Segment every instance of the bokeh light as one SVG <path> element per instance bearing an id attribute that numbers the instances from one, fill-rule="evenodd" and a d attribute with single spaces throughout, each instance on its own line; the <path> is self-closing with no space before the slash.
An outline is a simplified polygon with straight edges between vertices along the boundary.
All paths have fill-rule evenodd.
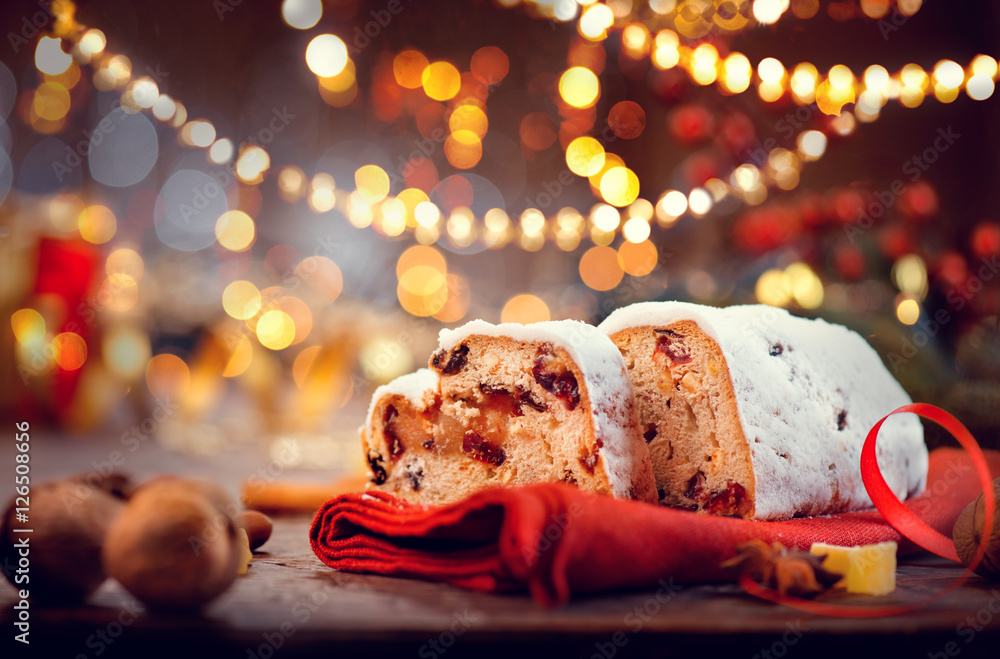
<path id="1" fill-rule="evenodd" d="M 426 66 L 421 73 L 421 80 L 424 91 L 429 98 L 439 101 L 446 101 L 456 96 L 461 86 L 461 76 L 457 68 L 449 62 L 443 61 L 437 61 Z"/>
<path id="2" fill-rule="evenodd" d="M 404 50 L 397 54 L 393 61 L 393 73 L 397 84 L 407 89 L 416 89 L 421 87 L 423 83 L 423 73 L 429 64 L 428 59 L 418 50 Z"/>
<path id="3" fill-rule="evenodd" d="M 104 364 L 113 375 L 130 382 L 142 376 L 150 358 L 151 352 L 149 337 L 138 328 L 130 325 L 115 325 L 110 328 L 104 336 L 101 343 L 101 353 Z"/>
<path id="4" fill-rule="evenodd" d="M 598 173 L 605 165 L 605 150 L 599 141 L 591 137 L 584 136 L 574 139 L 566 149 L 566 159 L 567 165 L 571 171 L 579 176 L 592 176 Z"/>
<path id="5" fill-rule="evenodd" d="M 245 280 L 237 280 L 227 285 L 223 292 L 222 299 L 224 311 L 233 318 L 243 320 L 251 318 L 260 310 L 262 303 L 261 293 L 253 283 Z"/>
<path id="6" fill-rule="evenodd" d="M 146 365 L 145 374 L 147 387 L 155 399 L 166 401 L 179 399 L 189 389 L 191 382 L 190 370 L 185 362 L 178 356 L 168 353 L 162 353 L 152 357 Z"/>
<path id="7" fill-rule="evenodd" d="M 85 208 L 78 217 L 78 228 L 83 239 L 94 244 L 104 244 L 113 238 L 117 229 L 117 221 L 113 212 L 104 205 L 92 205 Z"/>
<path id="8" fill-rule="evenodd" d="M 340 38 L 331 34 L 322 34 L 313 38 L 307 48 L 305 56 L 308 67 L 316 76 L 331 77 L 336 75 L 344 69 L 348 61 L 348 54 L 346 46 Z"/>
<path id="9" fill-rule="evenodd" d="M 258 339 L 263 346 L 272 350 L 281 350 L 292 344 L 296 334 L 295 323 L 289 314 L 279 309 L 273 309 L 263 314 L 257 322 L 256 332 Z"/>
<path id="10" fill-rule="evenodd" d="M 42 36 L 38 42 L 35 53 L 35 63 L 38 70 L 45 74 L 55 76 L 64 73 L 70 66 L 72 62 L 72 56 L 61 49 L 61 39 Z"/>
<path id="11" fill-rule="evenodd" d="M 531 294 L 520 294 L 513 297 L 506 302 L 501 312 L 501 323 L 516 323 L 527 324 L 551 320 L 551 313 L 547 304 L 540 298 Z"/>
<path id="12" fill-rule="evenodd" d="M 618 252 L 610 247 L 597 245 L 591 248 L 584 253 L 579 262 L 579 272 L 582 280 L 589 288 L 599 291 L 607 291 L 616 287 L 621 281 L 624 275 L 624 271 L 619 261 Z"/>
<path id="13" fill-rule="evenodd" d="M 600 94 L 600 84 L 596 75 L 590 70 L 584 67 L 572 67 L 563 73 L 559 80 L 558 86 L 560 95 L 567 104 L 577 108 L 588 108 L 595 104 Z"/>
<path id="14" fill-rule="evenodd" d="M 323 8 L 321 0 L 283 0 L 281 8 L 282 18 L 290 27 L 301 30 L 306 30 L 315 26 L 319 21 L 322 16 Z"/>
<path id="15" fill-rule="evenodd" d="M 253 244 L 256 234 L 254 222 L 245 212 L 238 210 L 230 210 L 220 215 L 215 228 L 216 237 L 220 245 L 233 252 L 245 251 Z"/>
<path id="16" fill-rule="evenodd" d="M 65 332 L 55 336 L 52 341 L 55 362 L 65 371 L 74 371 L 80 369 L 86 361 L 88 352 L 85 340 L 78 334 L 71 332 Z"/>

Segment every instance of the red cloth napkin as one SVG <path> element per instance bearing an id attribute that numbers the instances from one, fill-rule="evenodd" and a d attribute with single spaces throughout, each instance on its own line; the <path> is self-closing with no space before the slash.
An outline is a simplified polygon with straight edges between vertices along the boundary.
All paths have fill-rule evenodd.
<path id="1" fill-rule="evenodd" d="M 382 492 L 344 495 L 327 502 L 317 513 L 310 531 L 311 548 L 324 563 L 337 570 L 427 579 L 483 591 L 500 591 L 527 587 L 537 602 L 547 607 L 568 602 L 570 594 L 655 585 L 663 578 L 679 582 L 732 580 L 736 576 L 718 565 L 735 554 L 737 546 L 753 538 L 806 549 L 815 541 L 847 546 L 893 540 L 900 544 L 900 554 L 920 549 L 904 538 L 875 510 L 771 522 L 712 516 L 587 493 L 563 484 L 543 484 L 485 491 L 449 506 L 413 506 Z M 937 530 L 949 536 L 959 514 L 982 490 L 970 457 L 959 449 L 941 448 L 931 453 L 927 488 L 923 494 L 907 501 L 906 506 Z M 1000 451 L 985 451 L 993 477 L 1000 477 Z"/>

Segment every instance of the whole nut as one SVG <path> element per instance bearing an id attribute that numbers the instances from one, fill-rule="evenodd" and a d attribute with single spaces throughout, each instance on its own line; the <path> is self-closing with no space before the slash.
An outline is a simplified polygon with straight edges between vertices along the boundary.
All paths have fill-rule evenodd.
<path id="1" fill-rule="evenodd" d="M 983 538 L 985 519 L 985 498 L 981 493 L 977 500 L 967 506 L 959 516 L 953 528 L 953 540 L 956 551 L 963 563 L 969 566 L 973 560 Z M 1000 477 L 993 481 L 994 495 L 998 505 L 994 513 L 992 528 L 985 553 L 975 572 L 988 579 L 1000 581 Z"/>
<path id="2" fill-rule="evenodd" d="M 7 507 L 0 522 L 0 561 L 4 567 L 4 575 L 19 589 L 28 590 L 32 599 L 45 603 L 71 604 L 83 601 L 105 581 L 106 575 L 102 566 L 101 551 L 108 531 L 124 503 L 106 491 L 75 479 L 38 484 L 32 488 L 27 524 L 16 520 L 15 500 Z M 19 575 L 17 570 L 22 557 L 29 569 Z M 19 528 L 32 528 L 32 533 L 15 533 Z M 16 545 L 27 540 L 27 549 Z"/>
<path id="3" fill-rule="evenodd" d="M 264 544 L 271 536 L 273 528 L 273 522 L 268 516 L 255 510 L 245 510 L 238 517 L 238 525 L 247 531 L 250 551 L 254 551 Z"/>
<path id="4" fill-rule="evenodd" d="M 208 482 L 171 478 L 158 478 L 138 488 L 108 533 L 103 554 L 104 565 L 108 574 L 149 607 L 155 609 L 196 609 L 202 607 L 227 589 L 237 577 L 242 546 L 237 542 L 236 505 L 218 486 Z"/>

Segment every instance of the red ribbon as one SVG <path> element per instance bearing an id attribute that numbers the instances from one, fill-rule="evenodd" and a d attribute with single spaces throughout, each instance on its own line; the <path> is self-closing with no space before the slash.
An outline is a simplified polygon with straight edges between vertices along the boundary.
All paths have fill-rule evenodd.
<path id="1" fill-rule="evenodd" d="M 860 466 L 863 481 L 874 506 L 890 525 L 914 543 L 942 557 L 959 562 L 952 539 L 929 526 L 901 502 L 888 486 L 877 464 L 876 442 L 880 428 L 890 415 L 909 412 L 938 423 L 954 437 L 970 455 L 983 487 L 985 508 L 984 529 L 992 529 L 996 506 L 995 494 L 990 471 L 985 455 L 967 428 L 953 416 L 938 407 L 923 403 L 913 403 L 899 408 L 884 417 L 870 430 L 863 447 Z M 830 616 L 867 618 L 905 613 L 928 605 L 940 599 L 956 589 L 969 578 L 984 556 L 990 540 L 990 532 L 984 532 L 970 566 L 939 592 L 915 603 L 904 605 L 853 606 L 814 601 L 787 595 L 762 586 L 745 576 L 740 579 L 740 584 L 747 592 L 763 599 L 811 613 Z"/>

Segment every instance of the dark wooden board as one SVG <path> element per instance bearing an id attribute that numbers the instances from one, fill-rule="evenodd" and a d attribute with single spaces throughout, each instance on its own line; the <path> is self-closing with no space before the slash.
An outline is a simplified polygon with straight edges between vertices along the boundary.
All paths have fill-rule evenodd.
<path id="1" fill-rule="evenodd" d="M 862 619 L 832 618 L 812 615 L 756 600 L 733 585 L 682 585 L 674 594 L 658 588 L 580 597 L 562 609 L 542 610 L 525 594 L 492 595 L 419 581 L 333 572 L 320 563 L 308 548 L 307 516 L 277 518 L 274 535 L 255 558 L 249 573 L 198 616 L 149 615 L 117 584 L 108 581 L 86 606 L 67 609 L 31 609 L 31 650 L 67 657 L 231 656 L 245 659 L 298 656 L 509 656 L 632 657 L 743 656 L 747 657 L 888 655 L 905 657 L 1000 656 L 1000 585 L 975 578 L 935 603 L 903 615 Z M 832 594 L 829 600 L 860 604 L 916 602 L 942 590 L 961 572 L 958 567 L 930 555 L 907 560 L 899 567 L 897 591 L 884 599 Z M 254 463 L 253 455 L 205 462 L 152 449 L 129 465 L 140 478 L 163 471 L 211 476 L 233 487 Z M 108 453 L 102 443 L 84 444 L 49 438 L 32 453 L 38 473 L 60 477 Z M 5 582 L 0 585 L 0 622 L 5 644 L 13 637 L 14 588 Z M 7 452 L 0 454 L 0 464 L 10 464 Z"/>

